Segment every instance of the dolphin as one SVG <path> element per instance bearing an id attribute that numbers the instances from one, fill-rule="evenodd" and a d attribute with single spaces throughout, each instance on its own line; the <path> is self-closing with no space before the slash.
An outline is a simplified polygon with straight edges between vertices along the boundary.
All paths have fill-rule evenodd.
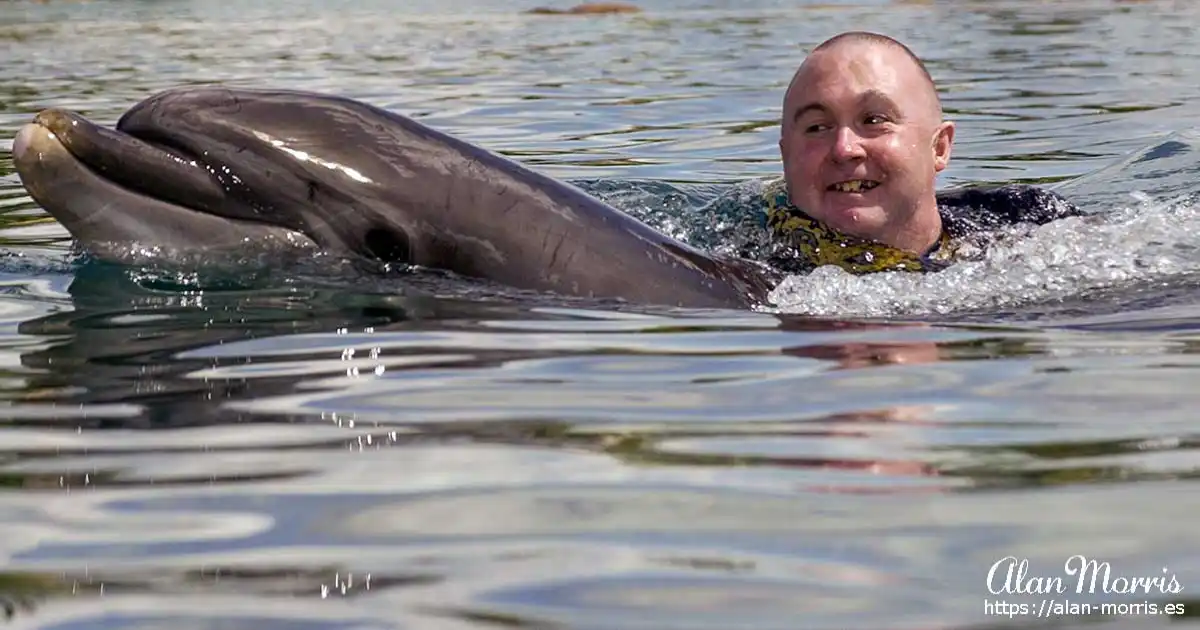
<path id="1" fill-rule="evenodd" d="M 695 308 L 750 308 L 763 302 L 779 278 L 764 265 L 744 259 L 711 254 L 671 238 L 577 188 L 402 115 L 342 96 L 297 91 L 196 86 L 164 90 L 132 106 L 111 129 L 92 123 L 77 113 L 57 108 L 44 110 L 17 132 L 12 151 L 18 176 L 33 199 L 66 228 L 81 247 L 97 258 L 125 262 L 133 250 L 202 255 L 256 249 L 316 249 L 341 255 L 444 270 L 517 288 L 573 296 Z"/>

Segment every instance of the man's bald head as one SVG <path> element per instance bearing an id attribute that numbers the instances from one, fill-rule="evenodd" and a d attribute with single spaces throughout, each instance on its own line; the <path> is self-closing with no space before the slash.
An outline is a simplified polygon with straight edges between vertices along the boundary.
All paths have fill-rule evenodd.
<path id="1" fill-rule="evenodd" d="M 935 197 L 935 177 L 949 163 L 955 123 L 944 121 L 936 88 L 923 63 L 906 46 L 888 36 L 856 31 L 838 35 L 815 47 L 797 71 L 783 100 L 780 147 L 790 200 L 814 218 L 838 230 L 916 252 L 924 251 L 940 235 L 940 220 Z"/>
<path id="2" fill-rule="evenodd" d="M 924 88 L 928 90 L 927 94 L 934 106 L 937 119 L 941 119 L 943 113 L 935 82 L 924 63 L 910 48 L 901 42 L 889 36 L 877 33 L 865 31 L 849 31 L 837 35 L 821 43 L 810 51 L 808 57 L 795 72 L 784 97 L 787 100 L 806 66 L 808 59 L 824 51 L 828 51 L 845 44 L 873 44 L 888 47 L 902 54 L 918 69 Z"/>

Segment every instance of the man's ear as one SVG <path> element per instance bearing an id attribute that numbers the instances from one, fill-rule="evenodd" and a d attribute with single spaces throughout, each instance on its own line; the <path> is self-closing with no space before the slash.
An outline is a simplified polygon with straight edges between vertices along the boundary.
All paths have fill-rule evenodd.
<path id="1" fill-rule="evenodd" d="M 933 141 L 934 163 L 935 171 L 940 172 L 946 168 L 950 160 L 955 132 L 955 124 L 950 121 L 944 121 L 939 125 L 934 134 Z"/>

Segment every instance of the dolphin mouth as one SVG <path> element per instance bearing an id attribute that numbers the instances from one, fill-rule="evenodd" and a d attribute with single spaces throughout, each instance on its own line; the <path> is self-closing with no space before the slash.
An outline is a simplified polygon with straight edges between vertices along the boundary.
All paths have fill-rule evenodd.
<path id="1" fill-rule="evenodd" d="M 125 130 L 110 129 L 94 124 L 76 113 L 56 108 L 38 112 L 32 124 L 44 129 L 51 136 L 41 141 L 57 141 L 71 156 L 98 176 L 131 192 L 171 203 L 190 210 L 218 214 L 216 209 L 228 202 L 227 191 L 213 175 L 214 169 L 184 147 L 172 144 L 168 135 Z M 27 142 L 36 139 L 36 129 L 26 132 Z M 14 160 L 19 160 L 17 142 L 14 142 Z"/>
<path id="2" fill-rule="evenodd" d="M 213 174 L 215 169 L 185 147 L 172 145 L 167 138 L 101 127 L 70 111 L 55 108 L 44 110 L 20 129 L 14 139 L 12 155 L 20 179 L 35 201 L 77 238 L 84 234 L 89 248 L 106 255 L 138 244 L 159 250 L 186 251 L 232 249 L 255 243 L 312 247 L 312 239 L 298 231 L 253 220 L 256 210 L 229 194 L 228 187 Z"/>

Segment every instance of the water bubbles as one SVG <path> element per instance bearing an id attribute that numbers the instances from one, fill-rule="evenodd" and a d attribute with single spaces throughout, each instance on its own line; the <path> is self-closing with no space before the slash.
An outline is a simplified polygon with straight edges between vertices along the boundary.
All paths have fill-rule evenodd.
<path id="1" fill-rule="evenodd" d="M 1016 307 L 1079 296 L 1098 289 L 1134 289 L 1148 282 L 1166 282 L 1200 272 L 1200 206 L 1186 197 L 1168 201 L 1147 199 L 1137 204 L 1089 216 L 1066 219 L 1035 228 L 1019 226 L 1002 231 L 986 249 L 964 248 L 964 261 L 935 274 L 882 273 L 858 277 L 832 267 L 819 269 L 807 276 L 788 276 L 770 295 L 771 304 L 781 312 L 820 315 L 881 317 L 911 315 L 944 315 L 952 312 Z"/>

